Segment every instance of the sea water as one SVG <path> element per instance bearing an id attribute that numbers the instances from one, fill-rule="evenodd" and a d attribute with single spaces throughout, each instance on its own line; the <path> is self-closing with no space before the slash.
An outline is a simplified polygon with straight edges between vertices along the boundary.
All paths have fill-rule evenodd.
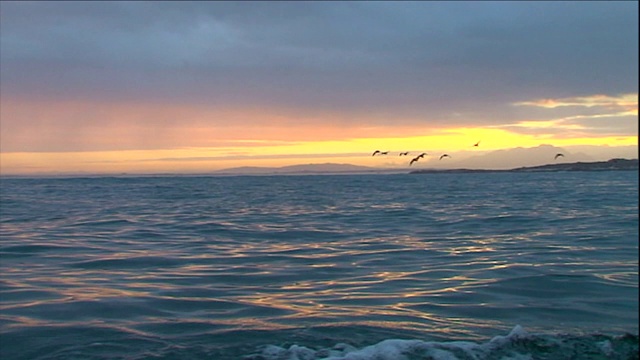
<path id="1" fill-rule="evenodd" d="M 607 171 L 595 172 L 274 176 L 191 176 L 48 178 L 1 178 L 0 186 L 0 359 L 380 359 L 638 359 L 638 171 Z"/>

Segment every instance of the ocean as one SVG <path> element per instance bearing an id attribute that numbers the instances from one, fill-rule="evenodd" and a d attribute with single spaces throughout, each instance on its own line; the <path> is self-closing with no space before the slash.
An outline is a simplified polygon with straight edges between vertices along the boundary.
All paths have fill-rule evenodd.
<path id="1" fill-rule="evenodd" d="M 38 178 L 1 178 L 0 187 L 0 359 L 134 359 L 355 360 L 420 359 L 424 360 L 489 359 L 638 359 L 638 171 L 603 171 L 593 172 L 259 176 L 145 176 Z"/>

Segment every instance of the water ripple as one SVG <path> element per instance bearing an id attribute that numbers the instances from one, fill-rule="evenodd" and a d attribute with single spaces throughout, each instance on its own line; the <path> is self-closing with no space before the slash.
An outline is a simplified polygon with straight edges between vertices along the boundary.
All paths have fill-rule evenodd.
<path id="1" fill-rule="evenodd" d="M 0 328 L 3 339 L 3 359 L 88 358 L 106 355 L 116 358 L 160 358 L 178 354 L 204 357 L 234 347 L 233 354 L 248 354 L 247 344 L 275 343 L 312 335 L 313 341 L 334 341 L 338 337 L 378 341 L 397 335 L 479 339 L 522 323 L 533 330 L 637 332 L 638 246 L 637 173 L 609 173 L 590 174 L 482 174 L 474 177 L 434 176 L 316 176 L 308 177 L 13 179 L 2 181 L 0 224 Z"/>

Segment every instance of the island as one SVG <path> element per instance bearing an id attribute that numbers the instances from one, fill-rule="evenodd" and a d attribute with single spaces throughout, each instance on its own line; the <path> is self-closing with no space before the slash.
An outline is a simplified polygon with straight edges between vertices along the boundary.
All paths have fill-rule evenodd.
<path id="1" fill-rule="evenodd" d="M 623 170 L 638 170 L 638 159 L 623 159 L 617 158 L 606 161 L 592 162 L 583 162 L 567 163 L 551 164 L 529 167 L 522 167 L 511 169 L 424 169 L 412 171 L 409 174 L 442 173 L 467 173 L 490 172 L 547 172 L 570 171 L 600 171 Z"/>

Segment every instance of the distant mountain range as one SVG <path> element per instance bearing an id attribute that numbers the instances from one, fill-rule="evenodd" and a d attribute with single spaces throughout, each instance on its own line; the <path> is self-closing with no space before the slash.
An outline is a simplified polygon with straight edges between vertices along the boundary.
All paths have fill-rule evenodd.
<path id="1" fill-rule="evenodd" d="M 550 145 L 541 145 L 536 147 L 526 148 L 519 147 L 515 148 L 492 151 L 478 155 L 474 155 L 458 160 L 461 157 L 453 154 L 452 158 L 446 161 L 441 161 L 433 160 L 422 166 L 430 168 L 446 168 L 450 169 L 455 168 L 482 169 L 502 169 L 506 170 L 521 167 L 526 167 L 544 165 L 549 163 L 586 162 L 604 160 L 608 158 L 596 159 L 584 153 L 580 152 L 573 153 L 566 149 Z M 554 156 L 558 153 L 562 153 L 565 157 L 554 160 Z M 613 156 L 609 158 L 624 157 L 625 156 Z"/>
<path id="2" fill-rule="evenodd" d="M 230 168 L 217 171 L 213 174 L 226 175 L 234 175 L 238 174 L 247 175 L 259 175 L 282 174 L 333 174 L 366 173 L 406 172 L 405 170 L 377 168 L 347 164 L 325 163 L 320 164 L 314 164 L 296 165 L 280 167 L 242 167 Z"/>
<path id="3" fill-rule="evenodd" d="M 443 171 L 450 172 L 493 171 L 541 171 L 590 170 L 631 169 L 637 169 L 637 160 L 624 160 L 620 155 L 609 161 L 598 161 L 590 156 L 580 152 L 573 153 L 565 149 L 549 145 L 542 145 L 532 148 L 516 148 L 494 151 L 463 158 L 462 154 L 452 154 L 453 158 L 440 162 L 437 155 L 429 156 L 414 166 L 387 168 L 331 163 L 295 165 L 280 167 L 240 167 L 224 169 L 211 173 L 217 175 L 264 175 L 287 174 L 348 174 L 371 173 L 423 173 Z M 561 153 L 565 156 L 554 160 L 556 153 Z"/>
<path id="4" fill-rule="evenodd" d="M 216 175 L 260 175 L 331 174 L 396 173 L 409 173 L 413 174 L 436 173 L 458 173 L 481 172 L 519 172 L 584 171 L 630 170 L 638 170 L 638 159 L 612 159 L 607 161 L 591 162 L 581 162 L 550 164 L 528 167 L 521 167 L 509 169 L 471 169 L 465 168 L 443 169 L 424 169 L 409 171 L 406 169 L 388 169 L 346 164 L 325 163 L 321 164 L 311 164 L 280 167 L 243 167 L 231 168 L 215 172 Z"/>

